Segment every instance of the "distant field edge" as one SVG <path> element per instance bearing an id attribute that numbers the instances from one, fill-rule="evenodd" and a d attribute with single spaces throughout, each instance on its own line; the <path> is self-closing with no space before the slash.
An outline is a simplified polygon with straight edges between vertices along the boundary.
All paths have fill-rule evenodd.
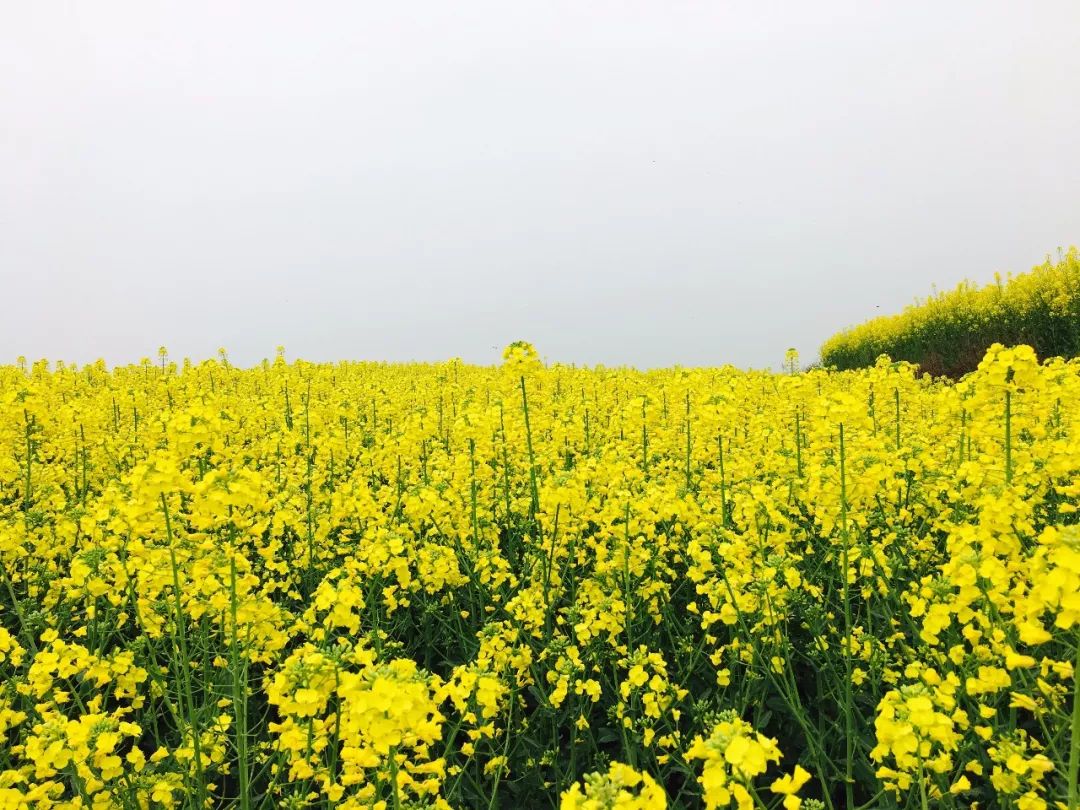
<path id="1" fill-rule="evenodd" d="M 997 273 L 993 282 L 981 286 L 966 280 L 952 290 L 935 293 L 906 307 L 902 312 L 875 318 L 832 335 L 821 348 L 821 365 L 841 370 L 872 366 L 881 355 L 917 364 L 925 374 L 957 378 L 975 369 L 991 344 L 1030 345 L 1040 359 L 1057 356 L 1069 358 L 1080 355 L 1080 251 L 1072 247 L 1024 273 L 1003 277 Z"/>

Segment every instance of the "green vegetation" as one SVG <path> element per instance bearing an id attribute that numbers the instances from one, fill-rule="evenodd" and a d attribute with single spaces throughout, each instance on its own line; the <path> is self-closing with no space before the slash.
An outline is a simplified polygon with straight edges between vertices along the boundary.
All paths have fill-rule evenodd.
<path id="1" fill-rule="evenodd" d="M 904 309 L 902 313 L 876 318 L 835 335 L 821 349 L 822 364 L 842 370 L 870 366 L 881 355 L 918 364 L 925 373 L 958 377 L 974 369 L 992 344 L 1031 345 L 1040 358 L 1055 356 L 1070 357 L 1080 355 L 1080 253 L 1074 247 L 1054 261 L 1050 259 L 1030 271 L 979 287 L 967 281 L 950 291 L 937 293 Z"/>

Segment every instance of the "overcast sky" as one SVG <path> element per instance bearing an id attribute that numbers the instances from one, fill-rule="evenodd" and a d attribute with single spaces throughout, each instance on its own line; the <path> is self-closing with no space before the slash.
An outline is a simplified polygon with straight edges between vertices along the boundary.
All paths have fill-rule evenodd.
<path id="1" fill-rule="evenodd" d="M 788 345 L 813 360 L 822 341 L 839 328 L 903 306 L 932 288 L 1028 268 L 1080 236 L 1080 2 L 1056 2 L 631 2 L 473 2 L 154 2 L 0 2 L 0 356 L 127 363 L 167 345 L 172 356 L 208 357 L 225 345 L 234 363 L 253 364 L 284 343 L 291 358 L 496 361 L 502 345 L 530 339 L 549 360 L 646 366 L 692 364 L 778 365 Z"/>

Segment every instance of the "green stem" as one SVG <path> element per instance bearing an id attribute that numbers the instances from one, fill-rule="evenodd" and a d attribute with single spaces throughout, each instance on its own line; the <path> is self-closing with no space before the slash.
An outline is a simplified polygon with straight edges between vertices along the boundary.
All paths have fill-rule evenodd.
<path id="1" fill-rule="evenodd" d="M 169 550 L 174 591 L 175 622 L 180 659 L 177 666 L 180 671 L 184 698 L 186 702 L 187 723 L 191 732 L 195 763 L 197 806 L 201 807 L 205 806 L 205 781 L 203 773 L 201 755 L 201 743 L 197 721 L 196 723 L 190 662 L 187 645 L 186 624 L 183 615 L 177 560 L 171 527 L 171 520 L 165 495 L 163 491 L 160 497 L 165 520 L 167 539 Z"/>
<path id="2" fill-rule="evenodd" d="M 249 769 L 247 746 L 247 721 L 246 704 L 247 700 L 246 663 L 241 664 L 238 637 L 237 615 L 238 611 L 236 583 L 236 565 L 235 556 L 230 556 L 230 589 L 232 676 L 233 706 L 235 721 L 239 787 L 240 794 L 239 799 L 241 810 L 250 810 Z"/>
<path id="3" fill-rule="evenodd" d="M 645 477 L 648 478 L 649 474 L 648 447 L 648 433 L 646 419 L 646 401 L 643 396 L 642 403 L 642 467 Z"/>
<path id="4" fill-rule="evenodd" d="M 1011 415 L 1011 391 L 1006 390 L 1005 405 L 1005 480 L 1007 484 L 1011 483 L 1013 470 L 1012 465 Z"/>
<path id="5" fill-rule="evenodd" d="M 897 387 L 894 391 L 895 413 L 895 437 L 896 449 L 899 450 L 901 443 L 901 427 L 900 404 L 900 393 Z"/>
<path id="6" fill-rule="evenodd" d="M 688 390 L 686 393 L 686 460 L 685 469 L 686 487 L 687 493 L 690 493 L 692 488 L 691 463 L 692 436 L 691 431 L 690 395 Z"/>
<path id="7" fill-rule="evenodd" d="M 471 515 L 473 535 L 473 543 L 474 549 L 478 549 L 480 541 L 477 508 L 477 492 L 478 488 L 476 476 L 475 447 L 475 439 L 469 437 L 468 444 L 469 448 L 470 470 L 470 487 Z"/>
<path id="8" fill-rule="evenodd" d="M 849 536 L 847 520 L 846 463 L 845 426 L 841 423 L 839 428 L 840 446 L 841 520 L 842 556 L 842 566 L 841 575 L 844 618 L 844 658 L 845 670 L 844 693 L 845 741 L 845 787 L 846 807 L 854 807 L 853 786 L 853 761 L 854 739 L 852 693 L 852 679 L 851 644 L 852 624 L 849 591 Z"/>
<path id="9" fill-rule="evenodd" d="M 27 412 L 24 410 L 25 427 L 24 431 L 26 460 L 24 489 L 23 498 L 23 512 L 29 512 L 32 498 L 32 460 L 33 454 L 32 427 L 33 421 Z"/>
<path id="10" fill-rule="evenodd" d="M 722 526 L 728 527 L 728 515 L 725 471 L 723 441 L 722 436 L 718 436 L 718 448 L 720 479 L 721 522 Z"/>
<path id="11" fill-rule="evenodd" d="M 1078 634 L 1075 667 L 1074 665 L 1073 706 L 1070 736 L 1070 754 L 1068 768 L 1068 810 L 1078 810 L 1080 806 L 1080 786 L 1077 781 L 1080 776 L 1080 636 Z"/>
<path id="12" fill-rule="evenodd" d="M 529 459 L 530 468 L 531 504 L 532 516 L 535 517 L 539 510 L 539 500 L 535 458 L 532 439 L 527 396 L 524 375 L 519 379 L 522 396 L 523 408 L 526 431 L 527 448 Z"/>
<path id="13" fill-rule="evenodd" d="M 800 480 L 803 476 L 802 440 L 801 417 L 801 408 L 796 407 L 796 451 L 797 475 Z"/>
<path id="14" fill-rule="evenodd" d="M 397 775 L 398 768 L 396 759 L 397 755 L 397 750 L 395 746 L 390 749 L 390 777 L 392 784 L 392 806 L 394 810 L 401 810 L 401 803 Z"/>

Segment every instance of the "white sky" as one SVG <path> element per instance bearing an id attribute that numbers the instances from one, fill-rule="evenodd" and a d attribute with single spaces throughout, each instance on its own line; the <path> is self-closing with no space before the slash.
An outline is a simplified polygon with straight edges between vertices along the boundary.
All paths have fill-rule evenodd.
<path id="1" fill-rule="evenodd" d="M 237 364 L 272 356 L 277 343 L 306 359 L 447 359 L 492 362 L 512 339 L 529 339 L 550 360 L 581 363 L 777 365 L 792 344 L 810 361 L 830 333 L 967 277 L 987 281 L 995 270 L 1023 271 L 1080 236 L 1080 2 L 1057 2 L 552 2 L 247 2 L 0 1 L 0 358 L 133 361 L 165 344 L 173 357 L 208 357 L 223 345 Z"/>

